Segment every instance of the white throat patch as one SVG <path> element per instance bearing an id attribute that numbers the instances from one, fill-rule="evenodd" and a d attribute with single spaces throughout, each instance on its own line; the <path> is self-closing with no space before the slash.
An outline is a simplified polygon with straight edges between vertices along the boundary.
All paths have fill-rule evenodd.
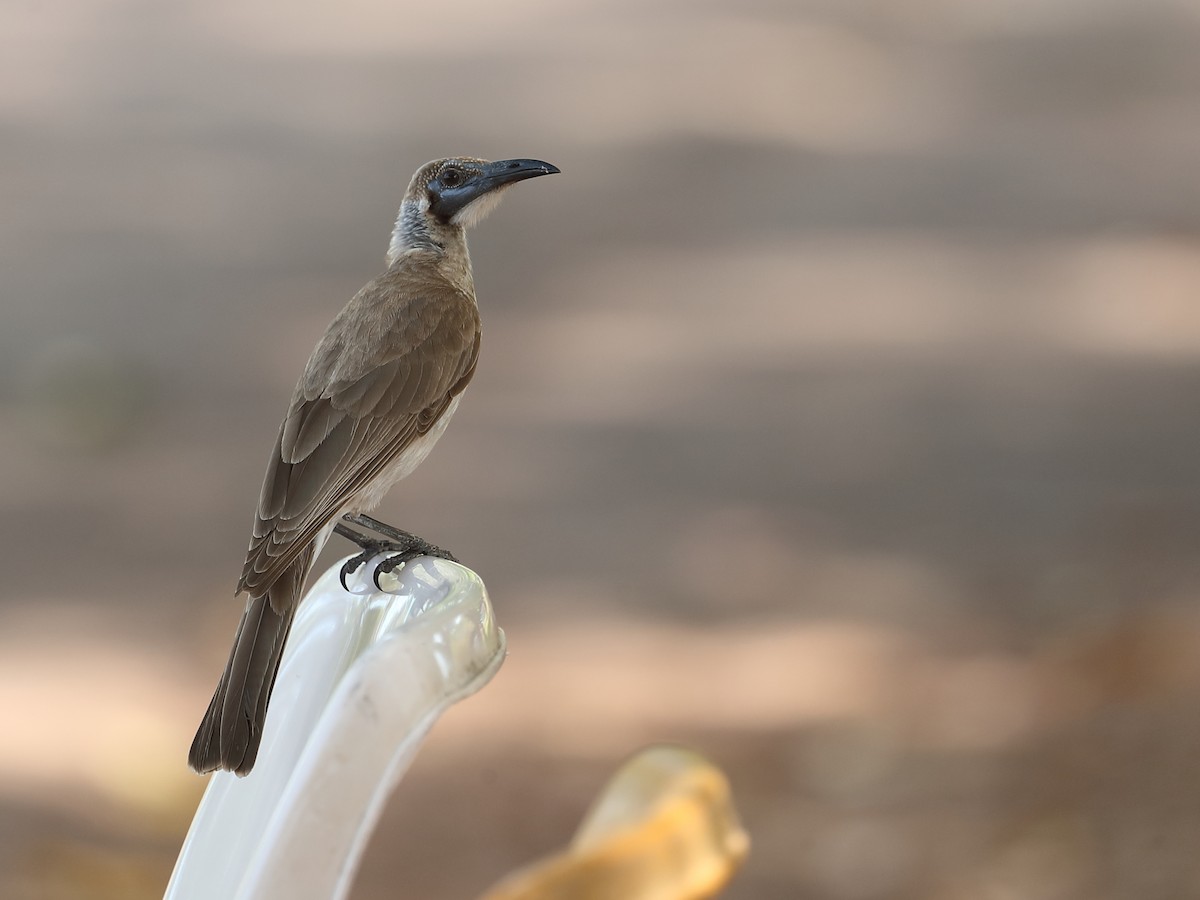
<path id="1" fill-rule="evenodd" d="M 451 220 L 452 224 L 468 229 L 477 224 L 498 206 L 502 193 L 507 189 L 507 185 L 489 192 L 473 201 L 453 216 Z"/>

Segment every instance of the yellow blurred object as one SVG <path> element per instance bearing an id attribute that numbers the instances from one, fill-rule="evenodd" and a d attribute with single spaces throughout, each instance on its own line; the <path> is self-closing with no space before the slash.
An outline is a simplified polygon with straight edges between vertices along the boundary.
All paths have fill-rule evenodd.
<path id="1" fill-rule="evenodd" d="M 729 880 L 747 856 L 750 841 L 738 818 L 725 774 L 699 754 L 681 747 L 655 746 L 640 752 L 620 769 L 593 806 L 566 851 L 510 874 L 483 896 L 481 900 L 651 900 L 680 900 L 714 896 Z"/>

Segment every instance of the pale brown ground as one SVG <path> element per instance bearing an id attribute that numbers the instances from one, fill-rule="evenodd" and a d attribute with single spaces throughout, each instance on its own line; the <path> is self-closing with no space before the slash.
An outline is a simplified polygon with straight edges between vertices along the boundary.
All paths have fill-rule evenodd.
<path id="1" fill-rule="evenodd" d="M 466 898 L 512 867 L 563 843 L 606 776 L 637 746 L 669 738 L 700 748 L 728 771 L 754 847 L 729 898 L 1174 899 L 1200 895 L 1200 415 L 1200 14 L 1184 2 L 757 2 L 299 4 L 71 0 L 0 11 L 0 187 L 0 506 L 6 526 L 0 601 L 0 896 L 43 898 L 159 896 L 202 783 L 183 769 L 187 745 L 224 658 L 239 609 L 231 597 L 268 448 L 298 370 L 328 319 L 381 264 L 395 207 L 411 170 L 435 155 L 538 156 L 564 174 L 521 186 L 472 240 L 486 339 L 476 381 L 437 453 L 384 504 L 383 517 L 450 547 L 486 578 L 512 651 L 496 681 L 440 724 L 383 820 L 354 897 Z"/>

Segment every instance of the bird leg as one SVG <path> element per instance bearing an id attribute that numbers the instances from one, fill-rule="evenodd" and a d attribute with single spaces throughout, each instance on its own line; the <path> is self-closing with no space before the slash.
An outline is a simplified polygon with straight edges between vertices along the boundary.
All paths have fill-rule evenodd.
<path id="1" fill-rule="evenodd" d="M 353 530 L 338 522 L 333 529 L 335 533 L 347 538 L 362 548 L 362 552 L 346 561 L 341 568 L 339 576 L 343 589 L 348 591 L 347 577 L 372 558 L 387 549 L 385 542 L 372 539 L 361 533 Z"/>
<path id="2" fill-rule="evenodd" d="M 349 539 L 361 547 L 363 552 L 348 560 L 341 569 L 340 580 L 346 589 L 346 577 L 375 556 L 383 552 L 392 553 L 376 567 L 372 579 L 377 588 L 382 589 L 378 579 L 380 575 L 392 572 L 408 562 L 421 556 L 429 556 L 459 562 L 454 555 L 411 533 L 395 528 L 363 514 L 347 514 L 343 518 L 347 521 L 387 536 L 390 540 L 380 540 L 371 538 L 340 523 L 335 525 L 334 532 Z"/>

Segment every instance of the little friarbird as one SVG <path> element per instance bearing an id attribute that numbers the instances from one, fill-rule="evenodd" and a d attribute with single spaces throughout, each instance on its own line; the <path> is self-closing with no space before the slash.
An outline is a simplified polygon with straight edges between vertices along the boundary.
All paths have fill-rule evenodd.
<path id="1" fill-rule="evenodd" d="M 458 156 L 426 163 L 414 174 L 403 199 L 387 253 L 387 270 L 363 287 L 338 314 L 314 350 L 295 389 L 273 448 L 258 503 L 249 549 L 236 592 L 249 595 L 231 654 L 189 752 L 190 767 L 201 773 L 223 768 L 244 775 L 254 766 L 277 670 L 309 569 L 326 540 L 335 531 L 356 541 L 364 550 L 343 568 L 343 577 L 378 551 L 396 552 L 380 568 L 387 571 L 422 553 L 453 558 L 432 544 L 367 517 L 395 482 L 411 473 L 441 436 L 476 368 L 481 332 L 465 232 L 495 207 L 504 189 L 519 181 L 559 172 L 555 166 L 538 160 L 514 159 L 494 162 Z M 348 521 L 393 539 L 377 541 L 347 527 Z"/>

